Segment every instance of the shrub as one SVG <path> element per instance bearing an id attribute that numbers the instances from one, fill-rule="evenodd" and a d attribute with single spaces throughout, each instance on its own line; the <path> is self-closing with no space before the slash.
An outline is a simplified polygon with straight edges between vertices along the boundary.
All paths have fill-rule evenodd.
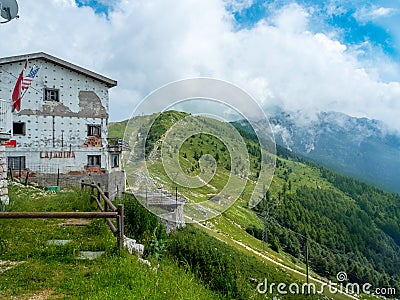
<path id="1" fill-rule="evenodd" d="M 165 247 L 163 246 L 167 237 L 165 228 L 157 216 L 156 216 L 150 212 L 132 195 L 124 194 L 122 201 L 124 205 L 125 220 L 125 230 L 126 234 L 141 243 L 145 245 L 145 255 L 155 254 L 156 258 L 161 258 L 163 252 Z"/>

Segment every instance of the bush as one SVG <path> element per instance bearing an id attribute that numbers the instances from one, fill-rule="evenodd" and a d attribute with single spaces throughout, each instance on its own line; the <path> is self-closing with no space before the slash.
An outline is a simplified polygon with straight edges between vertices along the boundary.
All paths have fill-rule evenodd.
<path id="1" fill-rule="evenodd" d="M 257 257 L 245 254 L 234 248 L 210 236 L 203 231 L 192 226 L 188 225 L 185 229 L 180 230 L 170 237 L 168 245 L 168 250 L 170 255 L 192 272 L 213 290 L 218 292 L 224 297 L 231 299 L 265 299 L 265 295 L 260 295 L 256 290 L 257 284 L 267 278 L 269 282 L 287 282 L 291 279 L 284 272 L 271 266 L 267 266 Z M 306 298 L 301 295 L 287 295 L 287 299 L 293 299 Z"/>
<path id="2" fill-rule="evenodd" d="M 167 238 L 166 230 L 159 218 L 150 212 L 132 195 L 124 194 L 122 201 L 124 205 L 125 223 L 125 229 L 126 235 L 132 237 L 145 246 L 145 256 L 155 254 L 156 258 L 161 258 L 164 248 L 165 241 Z"/>

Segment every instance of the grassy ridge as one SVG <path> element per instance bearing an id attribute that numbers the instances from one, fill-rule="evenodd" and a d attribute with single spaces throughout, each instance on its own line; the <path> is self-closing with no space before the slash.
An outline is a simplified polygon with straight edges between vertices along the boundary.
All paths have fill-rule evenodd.
<path id="1" fill-rule="evenodd" d="M 381 191 L 350 178 L 339 175 L 302 158 L 278 146 L 276 171 L 270 188 L 263 202 L 258 208 L 258 213 L 269 215 L 267 230 L 268 241 L 274 244 L 276 250 L 284 250 L 278 254 L 270 250 L 268 254 L 289 265 L 301 265 L 304 260 L 304 250 L 305 240 L 296 233 L 309 236 L 313 242 L 310 258 L 312 270 L 323 276 L 334 279 L 339 271 L 348 272 L 350 282 L 370 282 L 377 286 L 393 286 L 399 289 L 400 275 L 399 258 L 400 248 L 398 243 L 400 234 L 400 201 L 399 196 Z M 244 193 L 234 206 L 221 216 L 209 221 L 209 225 L 214 231 L 218 231 L 259 250 L 263 250 L 262 245 L 253 240 L 246 231 L 253 233 L 257 238 L 262 238 L 263 223 L 247 205 L 250 193 Z M 206 136 L 197 135 L 186 141 L 180 150 L 180 161 L 185 170 L 196 175 L 197 155 L 209 153 L 215 157 L 215 142 Z M 163 170 L 161 162 L 154 160 L 150 168 L 160 184 L 167 189 L 172 188 L 172 183 Z M 210 186 L 205 186 L 194 191 L 182 189 L 181 193 L 188 198 L 202 200 L 210 193 Z M 214 187 L 218 188 L 220 183 L 226 181 L 229 170 L 222 165 L 217 171 Z M 239 127 L 250 150 L 257 146 L 254 134 Z M 256 174 L 257 151 L 250 152 L 252 174 Z M 162 139 L 168 120 L 164 124 L 162 129 L 152 140 Z M 222 161 L 226 161 L 225 154 L 220 150 L 219 155 Z M 251 187 L 251 180 L 249 180 L 249 190 Z M 286 252 L 292 255 L 287 257 Z"/>

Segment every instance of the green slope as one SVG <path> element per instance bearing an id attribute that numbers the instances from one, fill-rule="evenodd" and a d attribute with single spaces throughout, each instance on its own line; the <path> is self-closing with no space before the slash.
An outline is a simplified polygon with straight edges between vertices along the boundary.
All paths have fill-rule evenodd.
<path id="1" fill-rule="evenodd" d="M 125 252 L 119 255 L 115 238 L 104 221 L 96 218 L 87 226 L 59 226 L 67 220 L 49 219 L 0 219 L 0 299 L 221 299 L 220 295 L 206 287 L 195 275 L 181 268 L 175 260 L 166 257 L 161 261 L 152 259 L 152 267 L 145 265 L 136 258 Z M 70 191 L 59 193 L 48 192 L 14 183 L 9 186 L 11 204 L 6 210 L 11 211 L 97 211 L 96 204 L 92 201 L 88 193 Z M 93 260 L 84 260 L 76 259 L 80 251 L 105 251 L 100 258 Z M 71 240 L 67 245 L 48 245 L 48 239 L 56 239 Z"/>
<path id="2" fill-rule="evenodd" d="M 253 134 L 239 130 L 246 141 L 249 154 L 251 170 L 246 189 L 234 206 L 220 216 L 205 223 L 200 227 L 213 236 L 244 252 L 255 251 L 260 257 L 265 256 L 297 270 L 304 270 L 304 249 L 307 235 L 310 252 L 310 263 L 313 274 L 334 280 L 338 272 L 346 272 L 350 282 L 370 283 L 375 287 L 396 287 L 399 291 L 400 271 L 400 237 L 400 199 L 398 195 L 390 194 L 347 177 L 342 176 L 308 161 L 278 146 L 276 172 L 269 190 L 264 200 L 253 211 L 247 205 L 259 166 L 258 143 Z M 195 189 L 180 189 L 180 195 L 192 201 L 203 201 L 221 188 L 227 180 L 231 169 L 229 156 L 214 137 L 198 134 L 184 142 L 179 150 L 181 167 L 189 175 L 196 175 L 199 171 L 198 161 L 202 154 L 209 154 L 218 159 L 216 177 L 206 186 Z M 165 133 L 173 124 L 184 117 L 183 113 L 171 111 L 159 116 L 149 133 L 150 138 L 146 146 L 147 154 L 153 153 L 153 159 L 149 165 L 152 173 L 161 187 L 172 191 L 174 185 L 163 169 L 158 149 Z M 123 137 L 123 125 L 113 132 Z M 267 237 L 269 245 L 268 252 L 262 240 Z M 143 124 L 148 116 L 143 116 Z"/>

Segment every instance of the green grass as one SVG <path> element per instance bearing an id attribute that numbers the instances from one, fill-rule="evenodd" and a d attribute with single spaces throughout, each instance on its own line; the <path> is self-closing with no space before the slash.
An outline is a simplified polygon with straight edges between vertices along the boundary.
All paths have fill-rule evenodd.
<path id="1" fill-rule="evenodd" d="M 111 138 L 123 138 L 125 129 L 128 122 L 128 120 L 124 120 L 126 121 L 117 122 L 113 122 L 109 124 L 108 131 L 108 137 Z"/>
<path id="2" fill-rule="evenodd" d="M 202 285 L 194 275 L 179 267 L 173 259 L 164 258 L 161 262 L 151 258 L 154 267 L 149 267 L 138 261 L 138 259 L 124 252 L 120 255 L 116 248 L 116 239 L 112 234 L 104 220 L 94 219 L 90 225 L 81 227 L 71 226 L 58 226 L 65 220 L 51 219 L 0 219 L 0 261 L 7 261 L 20 262 L 17 266 L 0 274 L 0 299 L 28 299 L 34 296 L 46 295 L 51 299 L 57 298 L 68 299 L 219 299 L 219 296 Z M 89 211 L 95 209 L 95 205 L 89 199 L 88 194 L 80 191 L 73 191 L 57 194 L 15 184 L 11 184 L 9 188 L 11 201 L 8 211 Z M 105 251 L 102 257 L 92 261 L 75 259 L 80 251 L 96 251 Z M 68 239 L 72 240 L 69 244 L 62 246 L 48 245 L 48 239 Z"/>
<path id="3" fill-rule="evenodd" d="M 205 223 L 207 227 L 199 226 L 202 230 L 247 255 L 254 255 L 254 251 L 271 259 L 294 269 L 304 271 L 303 255 L 295 257 L 282 251 L 276 252 L 271 250 L 270 244 L 265 252 L 266 245 L 246 232 L 246 228 L 254 226 L 262 231 L 263 226 L 262 222 L 253 211 L 247 205 L 254 187 L 254 176 L 257 172 L 258 156 L 254 149 L 256 145 L 253 140 L 246 140 L 249 153 L 251 173 L 248 179 L 245 190 L 233 206 L 221 215 Z M 339 197 L 333 203 L 355 203 L 353 199 L 343 191 L 334 186 L 333 182 L 321 175 L 321 168 L 289 156 L 282 155 L 277 157 L 277 164 L 274 176 L 269 190 L 269 196 L 274 205 L 273 211 L 279 214 L 281 208 L 285 208 L 285 201 L 288 197 L 296 195 L 296 191 L 308 188 Z M 173 151 L 179 151 L 179 162 L 182 169 L 188 176 L 195 176 L 199 174 L 198 157 L 201 153 L 216 156 L 215 148 L 221 149 L 221 145 L 216 142 L 213 137 L 202 134 L 197 134 L 186 140 L 179 149 L 173 148 L 174 143 L 169 143 L 171 155 Z M 153 129 L 154 134 L 148 147 L 151 159 L 148 163 L 148 168 L 152 177 L 154 185 L 173 192 L 175 183 L 167 175 L 161 161 L 161 141 L 165 139 L 165 133 L 173 123 L 169 119 L 169 114 L 163 119 L 161 114 L 162 126 Z M 227 163 L 230 159 L 226 152 L 219 151 L 219 162 L 215 176 L 207 185 L 194 189 L 179 188 L 179 194 L 194 202 L 200 202 L 206 200 L 213 194 L 217 194 L 228 180 L 229 170 Z M 287 271 L 293 278 L 304 282 L 306 276 Z M 346 299 L 344 295 L 328 295 L 336 299 Z M 262 261 L 267 266 L 276 266 L 272 261 Z M 310 227 L 315 227 L 315 223 L 310 223 Z M 312 272 L 313 276 L 319 278 L 316 274 Z M 153 144 L 158 146 L 150 149 Z M 137 121 L 143 123 L 145 119 Z"/>
<path id="4" fill-rule="evenodd" d="M 0 275 L 0 299 L 6 299 L 17 298 L 24 299 L 44 291 L 52 291 L 52 298 L 75 299 L 220 299 L 217 295 L 203 287 L 194 276 L 181 268 L 173 261 L 165 259 L 153 268 L 143 264 L 129 254 L 125 253 L 121 256 L 113 255 L 105 256 L 93 261 L 79 261 L 75 260 L 67 262 L 63 260 L 50 259 L 31 259 L 20 265 Z"/>

